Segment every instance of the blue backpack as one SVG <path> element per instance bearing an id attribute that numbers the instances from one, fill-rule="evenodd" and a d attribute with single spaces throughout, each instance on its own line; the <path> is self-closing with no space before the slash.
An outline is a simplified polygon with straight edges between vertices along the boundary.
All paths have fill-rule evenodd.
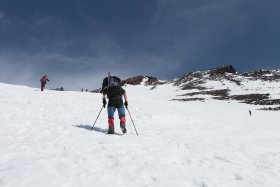
<path id="1" fill-rule="evenodd" d="M 111 88 L 111 87 L 120 86 L 121 82 L 121 79 L 118 77 L 114 76 L 110 76 L 103 79 L 103 80 L 101 92 L 103 93 L 104 90 L 107 90 Z M 109 77 L 109 81 L 108 79 Z"/>

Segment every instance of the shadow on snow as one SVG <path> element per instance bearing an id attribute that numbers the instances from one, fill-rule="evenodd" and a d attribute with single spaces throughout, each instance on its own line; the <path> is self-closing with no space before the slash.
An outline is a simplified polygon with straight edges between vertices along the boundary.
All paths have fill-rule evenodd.
<path id="1" fill-rule="evenodd" d="M 72 125 L 72 126 L 88 130 L 88 131 L 92 131 L 91 130 L 92 126 L 88 125 L 84 125 L 83 124 L 79 125 Z M 105 133 L 103 134 L 108 134 L 107 131 L 107 129 L 102 129 L 98 127 L 93 127 L 93 129 L 92 130 L 98 132 Z M 115 132 L 114 135 L 122 135 L 124 134 L 120 133 Z"/>
<path id="2" fill-rule="evenodd" d="M 88 125 L 84 125 L 82 124 L 80 125 L 72 125 L 72 126 L 84 129 L 91 131 L 91 130 L 92 126 Z M 107 133 L 107 129 L 102 129 L 98 127 L 93 127 L 93 129 L 92 130 L 98 132 Z"/>

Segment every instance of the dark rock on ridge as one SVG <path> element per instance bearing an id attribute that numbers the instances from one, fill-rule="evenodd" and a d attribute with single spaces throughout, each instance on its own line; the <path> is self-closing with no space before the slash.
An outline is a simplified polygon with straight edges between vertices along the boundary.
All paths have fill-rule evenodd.
<path id="1" fill-rule="evenodd" d="M 138 85 L 142 82 L 143 82 L 144 79 L 147 78 L 147 81 L 145 83 L 146 86 L 150 85 L 154 85 L 158 83 L 158 79 L 156 77 L 148 76 L 134 76 L 136 77 L 129 78 L 125 80 L 121 81 L 121 85 L 129 84 L 132 85 Z"/>

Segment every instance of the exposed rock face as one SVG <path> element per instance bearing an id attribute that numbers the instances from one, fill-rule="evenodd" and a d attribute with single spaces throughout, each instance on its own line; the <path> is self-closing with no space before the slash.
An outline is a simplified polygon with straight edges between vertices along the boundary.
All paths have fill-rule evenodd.
<path id="1" fill-rule="evenodd" d="M 225 79 L 235 82 L 236 84 L 240 84 L 240 82 L 239 81 L 234 79 L 230 74 L 236 74 L 236 72 L 235 68 L 231 65 L 223 65 L 225 66 L 215 68 L 210 70 L 200 71 L 189 73 L 185 75 L 176 81 L 174 82 L 174 86 L 182 86 L 180 87 L 184 90 L 191 89 L 205 90 L 206 88 L 201 84 L 204 84 L 206 80 L 210 80 Z"/>
<path id="2" fill-rule="evenodd" d="M 224 100 L 236 100 L 241 101 L 248 104 L 257 104 L 268 99 L 270 94 L 245 94 L 241 95 L 233 95 L 222 97 L 217 97 L 213 99 Z"/>
<path id="3" fill-rule="evenodd" d="M 223 66 L 208 70 L 188 73 L 183 76 L 177 80 L 173 82 L 173 85 L 178 87 L 183 90 L 188 90 L 188 93 L 179 96 L 180 98 L 173 100 L 182 101 L 205 101 L 205 95 L 212 96 L 213 99 L 222 100 L 236 100 L 246 104 L 263 105 L 280 105 L 280 99 L 271 99 L 271 95 L 268 93 L 258 93 L 259 89 L 268 82 L 280 82 L 280 70 L 260 70 L 244 73 L 237 73 L 235 68 L 230 65 L 225 65 Z M 245 94 L 235 95 L 231 95 L 230 93 L 234 87 L 237 87 L 245 92 L 247 92 L 246 86 L 250 85 L 252 80 L 252 85 L 256 84 L 255 89 L 251 89 L 251 93 Z M 264 108 L 261 110 L 279 110 L 279 106 L 275 108 Z M 231 89 L 227 87 L 231 82 Z M 220 85 L 218 90 L 215 85 Z M 194 97 L 192 96 L 198 96 L 199 94 L 200 98 Z M 214 86 L 208 86 L 214 83 Z M 267 90 L 271 90 L 271 88 L 267 88 Z M 263 84 L 258 86 L 257 84 Z M 224 87 L 225 89 L 220 89 Z"/>
<path id="4" fill-rule="evenodd" d="M 262 108 L 259 110 L 264 110 L 275 111 L 279 111 L 280 109 L 280 107 L 267 107 L 269 108 L 264 107 L 266 108 Z"/>
<path id="5" fill-rule="evenodd" d="M 121 84 L 122 85 L 128 84 L 133 85 L 140 85 L 146 78 L 145 85 L 155 85 L 158 81 L 159 80 L 155 77 L 149 76 L 137 76 L 130 78 L 122 81 Z"/>
<path id="6" fill-rule="evenodd" d="M 257 105 L 280 105 L 280 99 L 263 99 L 265 100 L 260 100 L 255 102 L 254 104 Z"/>
<path id="7" fill-rule="evenodd" d="M 206 82 L 202 81 L 193 81 L 191 82 L 186 84 L 182 86 L 181 87 L 182 90 L 189 90 L 193 89 L 204 90 L 208 88 L 201 86 L 200 85 L 200 84 L 204 84 Z"/>
<path id="8" fill-rule="evenodd" d="M 186 98 L 182 99 L 173 99 L 173 101 L 203 101 L 206 99 L 202 98 Z"/>
<path id="9" fill-rule="evenodd" d="M 243 76 L 250 79 L 251 80 L 255 80 L 272 81 L 280 81 L 280 71 L 274 70 L 256 70 L 258 71 L 247 72 L 240 74 Z"/>
<path id="10" fill-rule="evenodd" d="M 183 76 L 177 80 L 173 82 L 174 86 L 180 86 L 183 90 L 187 90 L 194 89 L 203 90 L 208 89 L 203 85 L 206 81 L 210 80 L 214 80 L 219 81 L 227 80 L 232 82 L 239 86 L 241 86 L 244 79 L 251 80 L 272 81 L 276 81 L 276 82 L 280 81 L 280 71 L 278 70 L 260 70 L 249 72 L 241 73 L 237 73 L 236 69 L 231 65 L 225 65 L 223 66 L 208 70 L 188 73 Z"/>
<path id="11" fill-rule="evenodd" d="M 228 94 L 229 90 L 227 89 L 224 89 L 220 90 L 212 90 L 208 91 L 194 92 L 181 95 L 182 96 L 187 96 L 202 95 L 210 95 L 215 96 L 228 97 Z"/>
<path id="12" fill-rule="evenodd" d="M 101 93 L 101 88 L 94 90 L 93 90 L 89 92 L 97 93 Z"/>
<path id="13" fill-rule="evenodd" d="M 223 65 L 225 66 L 215 68 L 215 69 L 210 70 L 210 75 L 212 76 L 221 75 L 227 73 L 234 73 L 232 74 L 236 73 L 236 72 L 235 68 L 231 65 Z"/>

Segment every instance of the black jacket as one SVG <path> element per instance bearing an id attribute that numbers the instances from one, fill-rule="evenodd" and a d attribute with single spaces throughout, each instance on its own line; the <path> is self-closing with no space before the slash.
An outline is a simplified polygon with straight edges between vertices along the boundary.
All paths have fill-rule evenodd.
<path id="1" fill-rule="evenodd" d="M 103 93 L 103 94 L 107 94 L 108 99 L 109 97 L 108 107 L 114 107 L 118 108 L 122 106 L 123 105 L 123 101 L 122 96 L 125 92 L 125 90 L 120 86 L 116 86 L 114 87 L 110 87 L 108 91 L 107 90 L 106 88 Z"/>

